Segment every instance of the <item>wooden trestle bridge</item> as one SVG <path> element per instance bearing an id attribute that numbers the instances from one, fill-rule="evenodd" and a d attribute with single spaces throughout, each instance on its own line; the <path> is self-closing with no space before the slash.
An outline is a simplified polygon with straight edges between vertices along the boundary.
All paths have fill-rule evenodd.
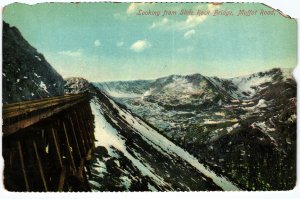
<path id="1" fill-rule="evenodd" d="M 4 184 L 6 189 L 10 191 L 90 191 L 87 179 L 89 173 L 88 164 L 94 145 L 94 117 L 92 114 L 89 102 L 89 96 L 86 92 L 81 94 L 67 95 L 37 100 L 26 101 L 18 103 L 3 105 L 3 140 L 4 174 Z"/>

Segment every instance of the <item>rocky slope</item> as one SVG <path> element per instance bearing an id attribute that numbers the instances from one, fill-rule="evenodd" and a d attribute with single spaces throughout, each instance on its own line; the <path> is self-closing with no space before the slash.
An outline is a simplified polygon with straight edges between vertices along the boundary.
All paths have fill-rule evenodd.
<path id="1" fill-rule="evenodd" d="M 89 167 L 90 173 L 88 180 L 93 191 L 160 191 L 217 190 L 237 190 L 241 188 L 231 182 L 219 173 L 217 174 L 206 165 L 201 164 L 198 160 L 186 151 L 173 143 L 159 133 L 154 128 L 132 113 L 123 106 L 117 103 L 106 94 L 99 89 L 88 83 L 88 81 L 82 78 L 67 78 L 65 86 L 65 92 L 70 93 L 89 92 L 91 96 L 90 103 L 95 120 L 95 126 L 96 148 L 92 156 L 91 163 Z"/>
<path id="2" fill-rule="evenodd" d="M 70 77 L 65 79 L 64 92 L 67 94 L 76 94 L 88 91 L 90 87 L 90 84 L 86 79 L 78 77 Z"/>
<path id="3" fill-rule="evenodd" d="M 296 82 L 291 76 L 291 70 L 275 68 L 271 70 L 237 78 L 225 79 L 214 77 L 206 77 L 199 74 L 184 76 L 171 76 L 158 79 L 152 83 L 144 93 L 134 98 L 116 97 L 114 99 L 157 128 L 164 135 L 197 157 L 201 162 L 205 162 L 237 183 L 249 190 L 279 190 L 292 189 L 295 184 L 296 174 Z"/>
<path id="4" fill-rule="evenodd" d="M 181 148 L 170 141 L 159 133 L 151 126 L 122 106 L 115 102 L 103 92 L 95 88 L 91 90 L 92 96 L 91 105 L 93 113 L 95 116 L 95 135 L 97 140 L 96 145 L 97 147 L 92 159 L 90 168 L 92 173 L 89 179 L 93 191 L 170 191 L 175 190 L 180 191 L 219 190 L 236 190 L 241 189 L 224 177 L 219 173 L 217 174 L 204 165 L 199 163 L 197 159 Z"/>
<path id="5" fill-rule="evenodd" d="M 94 84 L 95 86 L 111 96 L 119 98 L 119 97 L 123 97 L 132 98 L 141 96 L 143 93 L 147 91 L 153 82 L 153 80 L 137 80 L 133 81 L 128 81 L 108 82 L 100 82 L 102 83 L 95 82 Z"/>
<path id="6" fill-rule="evenodd" d="M 2 80 L 3 97 L 2 95 L 3 103 L 10 103 L 28 100 L 54 96 L 63 95 L 64 91 L 63 89 L 64 81 L 60 74 L 57 73 L 47 61 L 41 53 L 40 53 L 26 41 L 16 27 L 10 27 L 8 23 L 3 22 L 3 57 Z"/>

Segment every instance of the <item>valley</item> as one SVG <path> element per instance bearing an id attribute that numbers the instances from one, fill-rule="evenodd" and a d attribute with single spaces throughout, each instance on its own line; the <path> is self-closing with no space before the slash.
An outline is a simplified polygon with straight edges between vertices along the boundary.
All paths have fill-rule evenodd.
<path id="1" fill-rule="evenodd" d="M 146 121 L 154 127 L 162 134 L 183 148 L 203 162 L 227 176 L 238 184 L 249 190 L 292 189 L 295 181 L 296 121 L 296 84 L 291 75 L 291 71 L 287 69 L 274 69 L 258 73 L 247 76 L 228 79 L 223 79 L 215 77 L 207 77 L 197 74 L 186 76 L 170 76 L 151 81 L 139 82 L 127 82 L 126 89 L 116 82 L 110 83 L 94 83 L 94 85 L 103 90 L 115 100 L 133 113 Z M 134 89 L 130 90 L 129 83 Z M 138 84 L 141 89 L 136 89 Z M 268 163 L 272 162 L 272 166 Z"/>

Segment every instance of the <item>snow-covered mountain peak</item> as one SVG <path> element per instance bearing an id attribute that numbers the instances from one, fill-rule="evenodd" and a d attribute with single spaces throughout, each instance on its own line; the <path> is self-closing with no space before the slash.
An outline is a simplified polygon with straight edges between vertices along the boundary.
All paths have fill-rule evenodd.
<path id="1" fill-rule="evenodd" d="M 133 98 L 137 100 L 144 100 L 150 102 L 158 102 L 164 106 L 171 106 L 172 108 L 180 106 L 189 106 L 195 108 L 195 106 L 206 106 L 218 105 L 220 101 L 224 102 L 236 99 L 250 99 L 256 96 L 261 91 L 268 88 L 269 85 L 278 82 L 282 82 L 291 78 L 291 69 L 285 69 L 275 68 L 270 70 L 249 75 L 232 78 L 207 77 L 198 73 L 189 75 L 172 75 L 149 81 L 140 81 L 142 80 L 122 82 L 124 81 L 97 83 L 95 83 L 96 86 L 111 96 L 117 98 Z"/>
<path id="2" fill-rule="evenodd" d="M 142 97 L 145 92 L 149 89 L 151 84 L 152 84 L 153 80 L 133 80 L 135 81 L 130 81 L 102 82 L 96 82 L 92 84 L 109 95 L 116 98 L 137 98 Z"/>
<path id="3" fill-rule="evenodd" d="M 281 70 L 283 78 L 286 79 L 292 79 L 293 77 L 293 68 L 282 68 L 279 70 Z"/>
<path id="4" fill-rule="evenodd" d="M 228 79 L 238 88 L 236 92 L 237 96 L 241 98 L 252 98 L 255 94 L 264 89 L 268 87 L 268 85 L 272 83 L 273 84 L 282 81 L 284 81 L 292 77 L 291 69 L 273 68 L 275 69 L 267 70 L 269 71 L 260 72 L 249 75 L 238 77 Z"/>

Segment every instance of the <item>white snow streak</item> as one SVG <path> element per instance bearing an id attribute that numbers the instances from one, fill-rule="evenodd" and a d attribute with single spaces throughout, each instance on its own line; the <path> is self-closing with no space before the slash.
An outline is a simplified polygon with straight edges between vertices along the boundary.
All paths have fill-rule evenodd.
<path id="1" fill-rule="evenodd" d="M 49 93 L 47 89 L 47 88 L 46 84 L 42 81 L 41 80 L 39 87 L 42 88 L 45 92 Z"/>
<path id="2" fill-rule="evenodd" d="M 120 151 L 140 170 L 143 175 L 148 176 L 161 185 L 166 185 L 167 183 L 160 177 L 154 174 L 152 169 L 149 165 L 145 165 L 135 158 L 128 152 L 126 148 L 125 141 L 116 129 L 115 129 L 107 122 L 102 113 L 100 105 L 97 103 L 97 99 L 93 99 L 91 103 L 90 103 L 92 111 L 95 117 L 95 136 L 98 141 L 96 142 L 96 146 L 104 146 L 108 151 L 111 156 L 114 156 L 112 146 Z"/>
<path id="3" fill-rule="evenodd" d="M 145 139 L 149 141 L 158 146 L 159 146 L 168 153 L 176 155 L 180 157 L 189 163 L 197 169 L 202 173 L 208 177 L 210 177 L 214 182 L 216 184 L 225 190 L 239 190 L 239 188 L 229 181 L 223 177 L 218 176 L 212 171 L 204 167 L 204 165 L 200 163 L 197 159 L 187 152 L 170 141 L 150 127 L 138 118 L 135 118 L 130 114 L 126 111 L 120 108 L 113 102 L 115 101 L 110 100 L 110 101 L 113 105 L 119 112 L 119 114 L 124 115 L 126 120 L 132 127 L 136 129 L 139 134 Z"/>

